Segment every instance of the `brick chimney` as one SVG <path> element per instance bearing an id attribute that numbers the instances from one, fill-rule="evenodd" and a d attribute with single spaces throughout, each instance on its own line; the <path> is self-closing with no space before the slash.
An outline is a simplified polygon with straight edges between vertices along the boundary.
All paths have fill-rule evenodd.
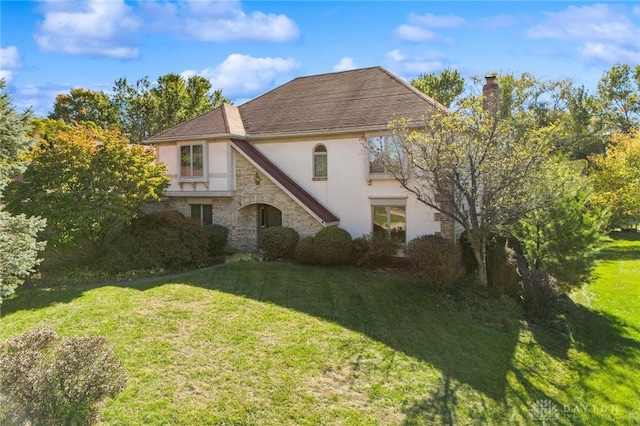
<path id="1" fill-rule="evenodd" d="M 483 87 L 483 95 L 484 99 L 483 104 L 485 111 L 490 112 L 496 113 L 498 111 L 499 103 L 499 86 L 496 82 L 497 76 L 494 72 L 485 76 L 486 83 Z"/>

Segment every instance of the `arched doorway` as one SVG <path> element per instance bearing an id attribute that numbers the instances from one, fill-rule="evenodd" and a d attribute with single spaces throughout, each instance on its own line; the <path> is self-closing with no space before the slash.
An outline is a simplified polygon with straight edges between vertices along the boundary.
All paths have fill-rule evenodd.
<path id="1" fill-rule="evenodd" d="M 257 227 L 258 233 L 263 229 L 269 228 L 271 227 L 282 226 L 282 212 L 278 209 L 270 205 L 264 204 L 257 204 Z"/>

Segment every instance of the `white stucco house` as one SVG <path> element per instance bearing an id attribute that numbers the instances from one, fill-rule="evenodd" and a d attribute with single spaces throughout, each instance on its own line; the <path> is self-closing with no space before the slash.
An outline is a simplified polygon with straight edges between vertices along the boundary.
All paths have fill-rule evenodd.
<path id="1" fill-rule="evenodd" d="M 158 160 L 168 164 L 170 185 L 159 208 L 179 211 L 204 223 L 216 223 L 228 227 L 230 246 L 240 250 L 255 250 L 259 230 L 276 225 L 295 228 L 301 236 L 312 235 L 325 226 L 341 226 L 355 238 L 369 233 L 386 231 L 401 242 L 407 242 L 419 235 L 440 233 L 452 238 L 452 224 L 442 221 L 439 213 L 419 202 L 370 158 L 366 143 L 384 144 L 390 134 L 387 126 L 392 119 L 402 117 L 420 121 L 429 110 L 441 107 L 435 101 L 381 67 L 347 71 L 297 78 L 237 107 L 226 104 L 159 134 L 145 141 L 157 149 Z"/>

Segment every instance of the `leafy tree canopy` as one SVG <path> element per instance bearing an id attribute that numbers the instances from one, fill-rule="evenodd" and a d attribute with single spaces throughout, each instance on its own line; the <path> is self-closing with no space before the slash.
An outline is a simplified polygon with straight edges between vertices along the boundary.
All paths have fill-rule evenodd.
<path id="1" fill-rule="evenodd" d="M 487 285 L 486 257 L 487 240 L 493 234 L 513 226 L 527 213 L 543 202 L 542 197 L 536 195 L 542 182 L 540 178 L 549 161 L 553 161 L 553 141 L 558 138 L 555 114 L 548 114 L 542 119 L 537 113 L 540 109 L 540 94 L 546 90 L 544 84 L 526 73 L 519 76 L 507 75 L 498 79 L 501 94 L 483 95 L 477 90 L 461 98 L 455 111 L 436 109 L 430 111 L 425 127 L 417 127 L 411 122 L 400 120 L 390 124 L 396 143 L 385 153 L 378 152 L 372 147 L 372 152 L 396 178 L 404 188 L 416 195 L 419 201 L 439 211 L 460 225 L 467 233 L 477 264 L 480 284 Z"/>
<path id="2" fill-rule="evenodd" d="M 594 202 L 598 205 L 609 208 L 612 214 L 611 223 L 616 226 L 626 227 L 636 224 L 640 221 L 640 130 L 636 130 L 629 133 L 619 133 L 612 135 L 611 142 L 605 154 L 589 156 L 592 169 L 590 175 L 591 181 L 596 191 Z"/>
<path id="3" fill-rule="evenodd" d="M 48 239 L 55 244 L 73 242 L 79 237 L 94 241 L 108 230 L 109 224 L 129 221 L 137 215 L 140 208 L 147 202 L 159 199 L 167 186 L 166 165 L 155 163 L 155 153 L 152 149 L 139 145 L 129 145 L 127 140 L 118 130 L 90 129 L 79 124 L 58 132 L 47 140 L 43 139 L 28 155 L 29 166 L 25 172 L 23 182 L 11 182 L 7 192 L 8 207 L 11 211 L 44 216 L 48 222 Z"/>
<path id="4" fill-rule="evenodd" d="M 411 80 L 411 85 L 431 97 L 438 102 L 446 107 L 450 107 L 456 99 L 463 93 L 465 81 L 457 70 L 449 69 L 445 69 L 440 74 L 430 73 L 425 73 Z"/>

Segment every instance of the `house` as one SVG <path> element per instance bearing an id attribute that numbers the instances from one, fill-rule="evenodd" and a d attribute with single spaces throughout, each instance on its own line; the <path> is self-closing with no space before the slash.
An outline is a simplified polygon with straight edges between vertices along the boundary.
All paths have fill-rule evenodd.
<path id="1" fill-rule="evenodd" d="M 420 122 L 428 111 L 441 105 L 380 66 L 348 71 L 297 78 L 237 107 L 226 104 L 159 134 L 146 141 L 156 148 L 159 160 L 168 164 L 171 182 L 160 208 L 175 210 L 206 223 L 216 223 L 228 227 L 230 245 L 239 250 L 255 250 L 259 230 L 274 226 L 287 226 L 296 229 L 301 236 L 312 235 L 324 227 L 339 226 L 347 230 L 354 238 L 384 230 L 402 243 L 424 234 L 441 234 L 452 238 L 452 224 L 441 220 L 440 214 L 419 202 L 369 156 L 368 143 L 383 147 L 390 137 L 388 125 L 391 120 L 402 117 Z"/>

